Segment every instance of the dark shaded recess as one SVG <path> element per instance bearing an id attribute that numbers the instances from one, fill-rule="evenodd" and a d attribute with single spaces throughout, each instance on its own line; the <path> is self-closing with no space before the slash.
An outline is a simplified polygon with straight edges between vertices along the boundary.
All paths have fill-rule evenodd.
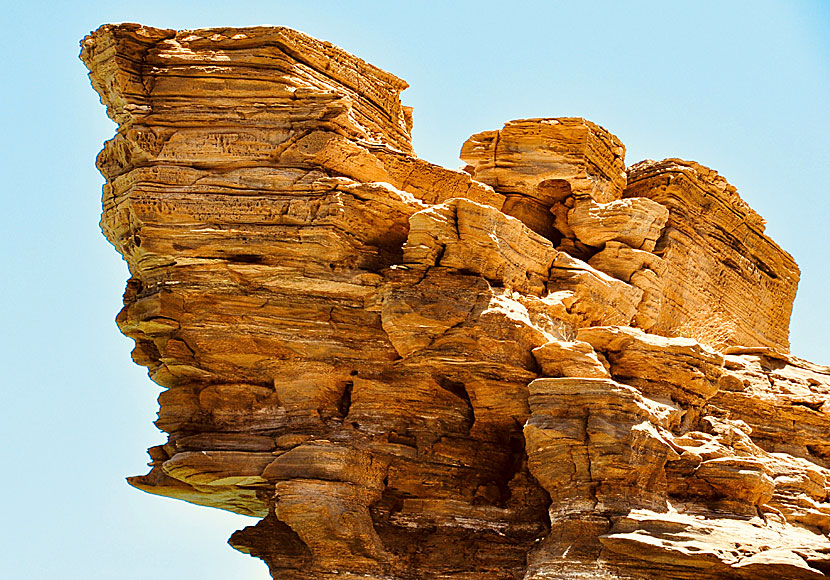
<path id="1" fill-rule="evenodd" d="M 338 415 L 341 420 L 345 419 L 348 415 L 352 401 L 352 393 L 354 385 L 353 381 L 347 381 L 345 385 L 338 404 Z"/>
<path id="2" fill-rule="evenodd" d="M 370 257 L 364 256 L 360 264 L 360 268 L 376 274 L 380 274 L 390 266 L 403 263 L 403 246 L 394 248 L 382 247 L 377 247 L 377 253 Z"/>
<path id="3" fill-rule="evenodd" d="M 482 457 L 477 476 L 472 481 L 475 492 L 472 498 L 472 505 L 477 506 L 491 505 L 503 509 L 512 509 L 522 511 L 524 515 L 540 524 L 547 524 L 547 508 L 550 503 L 550 496 L 529 473 L 522 425 L 517 422 L 512 427 L 495 434 L 495 438 L 489 441 L 477 443 Z"/>
<path id="4" fill-rule="evenodd" d="M 123 303 L 126 304 L 134 302 L 144 290 L 143 285 L 140 279 L 134 276 L 128 279 L 122 298 Z"/>
<path id="5" fill-rule="evenodd" d="M 830 445 L 809 445 L 809 443 L 806 447 L 809 453 L 817 458 L 825 461 L 830 460 Z"/>
<path id="6" fill-rule="evenodd" d="M 395 556 L 396 566 L 403 571 L 417 570 L 426 576 L 476 573 L 488 578 L 510 580 L 523 578 L 527 567 L 526 556 L 549 531 L 550 523 L 548 514 L 551 498 L 529 473 L 521 427 L 517 422 L 515 427 L 495 435 L 497 441 L 481 442 L 486 448 L 481 450 L 481 457 L 458 499 L 471 501 L 471 516 L 488 512 L 477 512 L 475 505 L 493 505 L 506 509 L 499 523 L 508 525 L 497 532 L 483 528 L 476 529 L 439 525 L 429 525 L 429 518 L 416 528 L 395 524 L 396 515 L 403 510 L 404 500 L 413 496 L 389 487 L 385 488 L 380 499 L 369 507 L 374 526 L 386 549 Z M 442 387 L 463 399 L 462 383 L 441 379 Z M 489 490 L 486 494 L 470 497 L 476 488 Z M 389 441 L 396 440 L 401 436 L 390 432 Z"/>
<path id="7" fill-rule="evenodd" d="M 390 524 L 386 521 L 376 521 L 375 528 L 382 540 L 385 548 L 395 556 L 396 566 L 403 572 L 416 570 L 424 576 L 479 573 L 486 578 L 496 578 L 500 580 L 521 580 L 526 572 L 526 555 L 532 548 L 538 535 L 525 532 L 501 534 L 492 531 L 432 526 L 422 526 L 418 528 L 398 527 Z M 373 510 L 373 520 L 377 516 Z"/>
<path id="8" fill-rule="evenodd" d="M 729 258 L 725 258 L 722 262 L 723 265 L 730 269 L 735 271 L 740 274 L 742 273 L 740 268 L 739 265 Z"/>
<path id="9" fill-rule="evenodd" d="M 672 227 L 667 223 L 662 232 L 655 245 L 655 249 L 651 252 L 659 257 L 663 258 L 668 247 L 671 237 L 670 232 L 679 231 Z M 669 220 L 671 220 L 670 216 Z"/>
<path id="10" fill-rule="evenodd" d="M 435 265 L 440 265 L 446 250 L 446 246 L 442 245 L 438 250 L 435 257 Z"/>
<path id="11" fill-rule="evenodd" d="M 354 385 L 352 380 L 344 382 L 339 398 L 328 400 L 324 406 L 317 409 L 317 413 L 321 421 L 330 427 L 335 425 L 329 424 L 333 421 L 337 423 L 343 423 L 348 416 L 352 402 L 352 393 Z M 351 424 L 357 428 L 356 422 Z"/>
<path id="12" fill-rule="evenodd" d="M 127 282 L 122 298 L 124 305 L 128 306 L 134 303 L 140 299 L 158 294 L 164 289 L 158 282 L 147 284 L 138 277 L 132 276 Z M 159 268 L 163 268 L 173 264 L 159 266 Z M 147 269 L 156 269 L 156 267 Z"/>
<path id="13" fill-rule="evenodd" d="M 587 262 L 604 248 L 587 245 L 576 239 L 563 238 L 563 240 L 567 240 L 568 244 L 561 244 L 555 248 L 560 251 L 562 251 L 584 262 Z"/>
<path id="14" fill-rule="evenodd" d="M 226 261 L 233 263 L 262 264 L 264 260 L 263 256 L 255 254 L 232 254 L 227 256 Z"/>
<path id="15" fill-rule="evenodd" d="M 526 554 L 533 546 L 535 535 L 522 533 L 522 539 L 511 534 L 506 537 L 492 531 L 484 531 L 461 528 L 449 529 L 439 529 L 410 547 L 411 551 L 406 557 L 413 569 L 434 571 L 440 574 L 464 573 L 477 572 L 485 578 L 492 578 L 502 580 L 519 580 L 524 577 L 526 570 Z"/>
<path id="16" fill-rule="evenodd" d="M 564 237 L 560 231 L 554 226 L 555 218 L 551 210 L 573 194 L 569 181 L 561 179 L 550 179 L 541 182 L 537 187 L 535 197 L 520 193 L 499 191 L 506 197 L 502 210 L 504 214 L 517 218 L 533 231 L 551 241 L 555 247 L 559 245 Z"/>
<path id="17" fill-rule="evenodd" d="M 212 260 L 222 259 L 230 263 L 249 264 L 266 264 L 266 257 L 260 254 L 242 253 L 225 253 L 220 251 L 215 253 L 207 255 L 192 255 L 193 258 Z M 194 250 L 194 247 L 183 244 L 173 243 L 173 249 L 180 252 L 189 252 Z"/>
<path id="18" fill-rule="evenodd" d="M 294 531 L 284 523 L 279 520 L 274 513 L 270 512 L 267 516 L 255 525 L 236 531 L 227 542 L 233 547 L 242 552 L 263 560 L 268 566 L 273 579 L 298 579 L 307 577 L 303 573 L 310 569 L 311 561 L 311 552 Z"/>
<path id="19" fill-rule="evenodd" d="M 247 433 L 216 431 L 207 431 L 185 436 L 182 431 L 171 434 L 166 447 L 172 447 L 171 452 L 176 453 L 186 451 L 202 451 L 207 449 L 211 450 L 264 452 L 273 451 L 276 447 L 273 436 L 263 435 L 259 432 Z"/>
<path id="20" fill-rule="evenodd" d="M 830 576 L 830 562 L 823 560 L 812 560 L 808 558 L 806 560 L 809 566 L 819 571 L 828 576 Z"/>
<path id="21" fill-rule="evenodd" d="M 461 276 L 484 277 L 476 271 L 465 268 L 461 268 L 456 270 L 457 274 Z M 501 281 L 491 280 L 487 279 L 492 287 L 502 287 Z M 443 250 L 446 248 L 442 248 L 442 252 Z"/>
<path id="22" fill-rule="evenodd" d="M 387 441 L 390 443 L 411 447 L 417 449 L 417 441 L 416 437 L 408 433 L 400 434 L 395 431 L 390 431 L 387 435 Z"/>
<path id="23" fill-rule="evenodd" d="M 148 367 L 153 367 L 160 363 L 161 356 L 154 342 L 147 340 L 136 338 L 135 341 L 135 346 L 131 353 L 132 360 L 138 365 Z"/>
<path id="24" fill-rule="evenodd" d="M 463 401 L 466 407 L 463 412 L 465 418 L 464 427 L 468 434 L 475 422 L 475 415 L 472 403 L 464 384 L 460 382 L 451 380 L 442 376 L 436 377 L 437 384 L 443 389 L 449 392 Z"/>
<path id="25" fill-rule="evenodd" d="M 507 455 L 501 472 L 494 482 L 499 490 L 499 498 L 497 504 L 500 507 L 506 507 L 508 502 L 511 498 L 512 494 L 510 483 L 519 471 L 526 468 L 527 458 L 525 451 L 525 439 L 521 430 L 516 433 L 511 433 L 506 447 L 510 450 Z"/>
<path id="26" fill-rule="evenodd" d="M 352 266 L 374 273 L 382 273 L 390 266 L 403 263 L 403 251 L 402 246 L 372 246 L 360 252 L 358 262 Z"/>
<path id="27" fill-rule="evenodd" d="M 755 256 L 750 256 L 751 261 L 754 263 L 757 268 L 769 277 L 773 279 L 777 279 L 778 275 L 764 262 Z"/>
<path id="28" fill-rule="evenodd" d="M 365 242 L 369 249 L 375 251 L 376 257 L 367 261 L 362 267 L 374 272 L 379 272 L 395 264 L 399 264 L 403 263 L 403 247 L 407 239 L 409 231 L 408 221 L 406 224 L 394 224 L 391 228 L 381 236 L 370 239 Z"/>
<path id="29" fill-rule="evenodd" d="M 824 403 L 824 401 L 793 401 L 791 405 L 805 407 L 814 411 L 819 412 Z"/>
<path id="30" fill-rule="evenodd" d="M 760 360 L 760 365 L 763 371 L 769 373 L 769 372 L 782 369 L 788 365 L 787 361 L 782 360 L 778 358 L 761 355 Z"/>
<path id="31" fill-rule="evenodd" d="M 551 241 L 555 247 L 559 244 L 563 236 L 554 226 L 555 217 L 550 210 L 550 206 L 545 204 L 538 200 L 523 194 L 507 194 L 502 210 L 505 214 L 516 218 L 523 222 L 529 229 Z"/>
<path id="32" fill-rule="evenodd" d="M 543 377 L 544 375 L 541 366 L 532 354 L 531 355 L 523 366 L 530 372 L 534 374 L 538 377 Z M 548 286 L 554 286 L 548 282 Z M 554 290 L 550 290 L 551 292 Z"/>

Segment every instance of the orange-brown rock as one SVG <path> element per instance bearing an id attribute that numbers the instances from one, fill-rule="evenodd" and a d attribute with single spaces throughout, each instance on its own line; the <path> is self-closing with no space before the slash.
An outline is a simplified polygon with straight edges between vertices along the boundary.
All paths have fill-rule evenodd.
<path id="1" fill-rule="evenodd" d="M 580 118 L 561 118 L 557 119 L 526 119 L 507 122 L 502 130 L 477 133 L 462 146 L 461 157 L 469 166 L 474 177 L 502 192 L 522 195 L 550 205 L 571 195 L 589 197 L 597 202 L 604 203 L 620 199 L 625 185 L 624 146 L 616 137 L 600 126 Z"/>
<path id="2" fill-rule="evenodd" d="M 591 199 L 578 199 L 568 213 L 568 224 L 580 242 L 593 247 L 603 247 L 607 242 L 614 241 L 620 242 L 634 248 L 652 252 L 668 218 L 668 210 L 662 205 L 644 198 L 631 198 L 602 204 L 597 203 Z"/>
<path id="3" fill-rule="evenodd" d="M 628 172 L 628 185 L 624 194 L 626 198 L 648 198 L 665 206 L 669 211 L 668 221 L 656 252 L 662 259 L 666 270 L 662 278 L 663 298 L 654 330 L 666 334 L 689 334 L 725 345 L 767 346 L 787 353 L 789 346 L 787 329 L 800 273 L 793 259 L 764 234 L 764 220 L 739 197 L 735 188 L 715 172 L 696 163 L 675 159 L 668 159 L 660 162 L 645 161 L 632 166 Z"/>
<path id="4" fill-rule="evenodd" d="M 150 448 L 151 472 L 129 480 L 144 491 L 262 518 L 230 538 L 233 547 L 265 560 L 274 578 L 497 579 L 603 578 L 618 579 L 823 578 L 830 570 L 830 370 L 787 355 L 788 320 L 799 272 L 791 258 L 763 235 L 762 222 L 717 174 L 688 161 L 643 162 L 625 172 L 622 143 L 605 129 L 582 119 L 527 119 L 475 135 L 461 149 L 467 171 L 451 171 L 416 158 L 410 144 L 411 112 L 398 98 L 406 83 L 327 43 L 284 28 L 161 30 L 126 24 L 104 26 L 83 40 L 81 57 L 90 69 L 90 80 L 119 128 L 97 159 L 105 180 L 101 229 L 129 264 L 131 275 L 116 323 L 136 344 L 132 357 L 163 387 L 157 424 L 168 436 L 166 443 Z"/>

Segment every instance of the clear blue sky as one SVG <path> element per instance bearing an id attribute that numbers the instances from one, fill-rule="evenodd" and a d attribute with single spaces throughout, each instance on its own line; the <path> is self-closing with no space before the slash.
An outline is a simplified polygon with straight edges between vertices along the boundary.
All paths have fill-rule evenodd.
<path id="1" fill-rule="evenodd" d="M 456 168 L 461 144 L 471 133 L 500 127 L 506 119 L 537 116 L 584 116 L 610 129 L 627 145 L 629 165 L 643 158 L 685 157 L 716 168 L 768 222 L 768 233 L 797 259 L 803 274 L 792 325 L 792 352 L 816 362 L 830 364 L 828 287 L 830 119 L 830 1 L 575 2 L 372 2 L 252 1 L 4 2 L 2 8 L 2 216 L 0 300 L 3 321 L 0 432 L 3 442 L 0 577 L 8 580 L 268 579 L 265 565 L 224 545 L 231 531 L 254 520 L 144 494 L 127 486 L 123 477 L 146 472 L 144 448 L 164 441 L 153 425 L 158 389 L 130 359 L 131 342 L 120 335 L 114 323 L 127 275 L 126 266 L 98 230 L 102 179 L 94 167 L 95 155 L 114 132 L 77 56 L 79 39 L 104 22 L 132 21 L 168 28 L 271 24 L 289 26 L 337 44 L 410 82 L 403 101 L 415 107 L 414 144 L 420 157 Z"/>

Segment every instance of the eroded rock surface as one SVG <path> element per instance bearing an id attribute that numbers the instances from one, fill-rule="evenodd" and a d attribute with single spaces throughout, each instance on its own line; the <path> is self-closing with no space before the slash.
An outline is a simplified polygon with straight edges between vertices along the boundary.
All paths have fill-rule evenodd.
<path id="1" fill-rule="evenodd" d="M 230 538 L 233 547 L 265 560 L 274 578 L 612 579 L 823 578 L 830 571 L 830 369 L 788 355 L 788 321 L 799 273 L 792 259 L 763 234 L 763 222 L 716 173 L 690 161 L 641 162 L 626 171 L 622 142 L 598 125 L 576 118 L 518 120 L 474 136 L 461 148 L 466 171 L 447 170 L 414 157 L 410 141 L 411 113 L 398 98 L 406 83 L 325 42 L 282 28 L 164 30 L 126 24 L 104 26 L 83 40 L 81 56 L 118 132 L 97 158 L 105 184 L 101 228 L 131 268 L 118 325 L 136 344 L 133 356 L 163 388 L 157 426 L 169 435 L 166 443 L 149 449 L 152 471 L 129 481 L 141 490 L 262 518 Z"/>

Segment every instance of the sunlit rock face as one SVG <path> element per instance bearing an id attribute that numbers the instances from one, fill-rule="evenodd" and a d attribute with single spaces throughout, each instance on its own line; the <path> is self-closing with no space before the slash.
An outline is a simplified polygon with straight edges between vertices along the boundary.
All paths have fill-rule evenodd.
<path id="1" fill-rule="evenodd" d="M 830 573 L 830 370 L 788 355 L 788 322 L 799 274 L 791 257 L 763 235 L 763 222 L 714 171 L 683 160 L 644 161 L 626 170 L 621 140 L 594 123 L 578 118 L 521 119 L 471 137 L 461 148 L 465 171 L 448 170 L 416 158 L 410 144 L 411 112 L 398 98 L 407 83 L 333 46 L 288 29 L 271 27 L 174 31 L 126 24 L 103 26 L 82 41 L 81 60 L 118 130 L 97 158 L 104 185 L 102 230 L 131 268 L 118 325 L 136 344 L 132 358 L 163 388 L 157 423 L 169 440 L 150 449 L 152 470 L 129 481 L 143 491 L 262 518 L 230 538 L 233 547 L 265 560 L 274 578 L 495 579 L 603 578 L 616 579 L 821 578 Z"/>

